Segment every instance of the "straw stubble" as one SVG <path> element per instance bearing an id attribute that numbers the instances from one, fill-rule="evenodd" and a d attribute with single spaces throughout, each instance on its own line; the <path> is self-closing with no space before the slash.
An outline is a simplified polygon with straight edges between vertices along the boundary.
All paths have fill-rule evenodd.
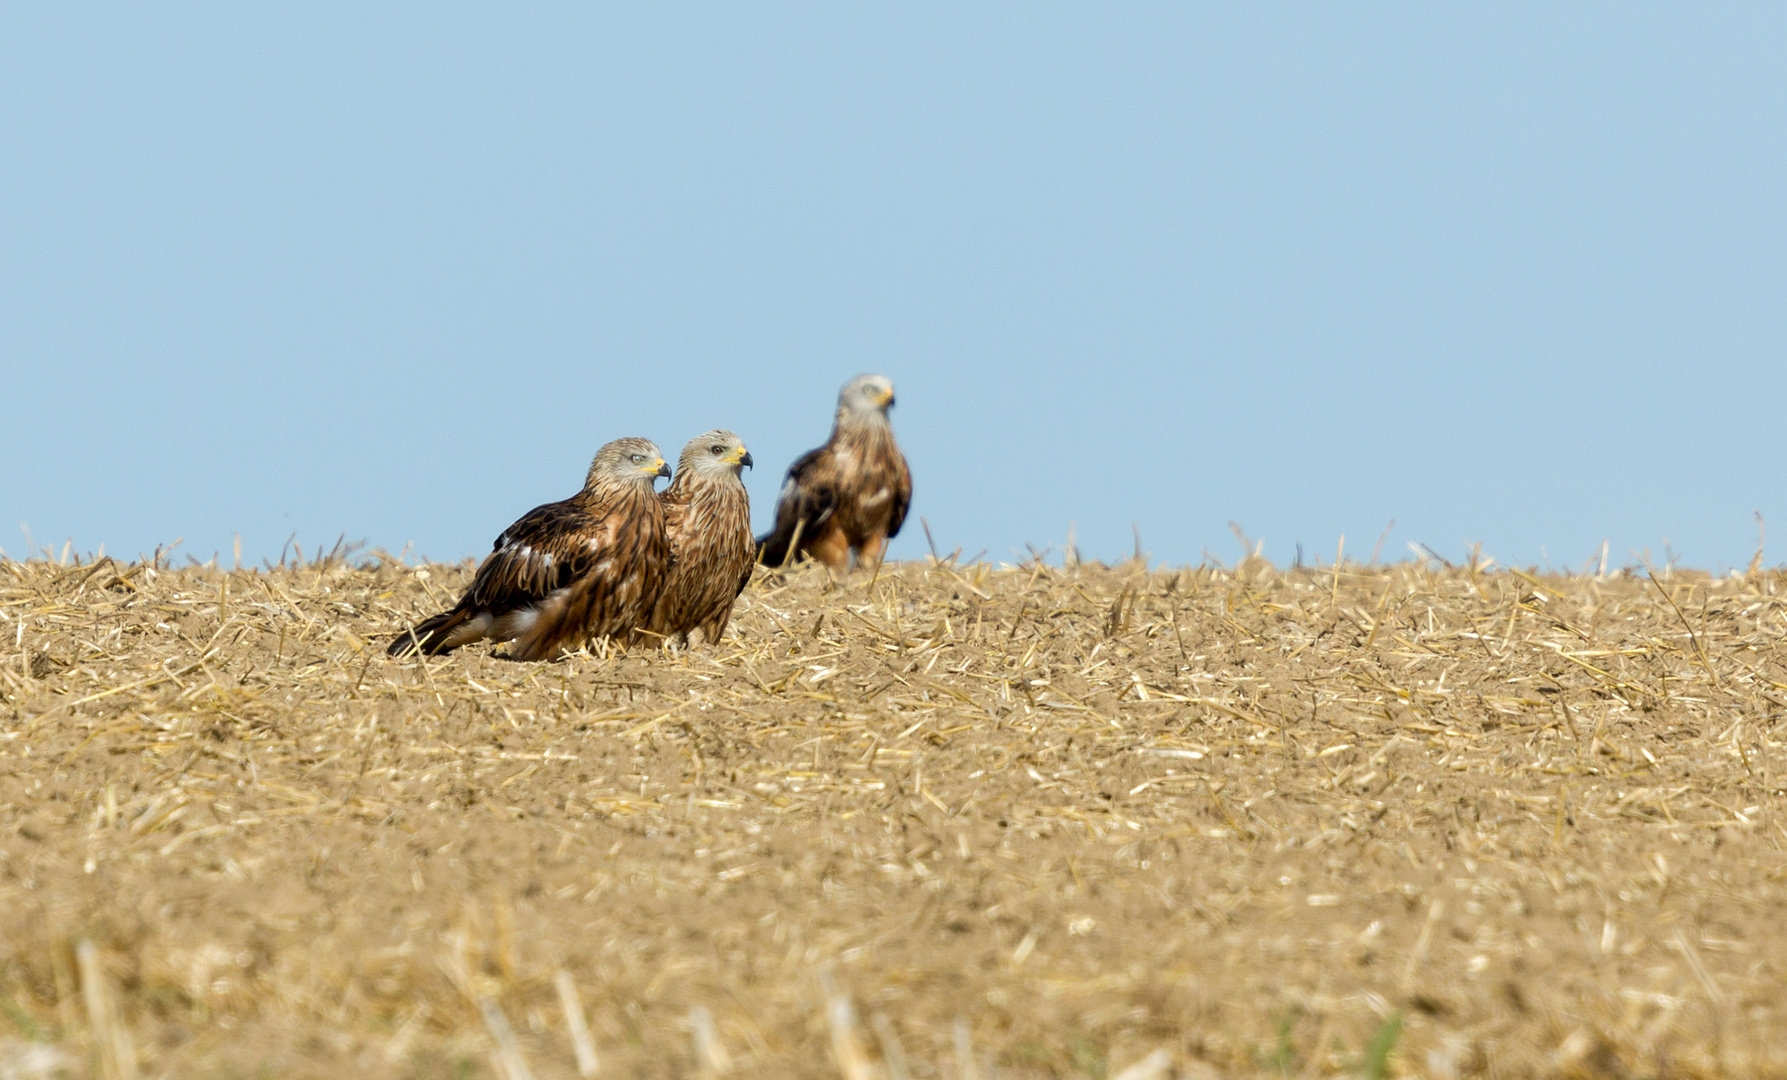
<path id="1" fill-rule="evenodd" d="M 13 648 L 0 670 L 0 1022 L 103 1075 L 598 1075 L 635 1076 L 1065 1076 L 1172 1068 L 1182 1075 L 1334 1075 L 1366 1058 L 1540 1075 L 1566 1068 L 1680 1075 L 1781 1075 L 1779 971 L 1787 970 L 1776 759 L 1787 700 L 1787 609 L 1779 573 L 1557 576 L 1496 570 L 1476 556 L 1456 569 L 1430 562 L 1280 571 L 1254 557 L 1232 569 L 896 563 L 840 583 L 809 567 L 758 577 L 722 643 L 673 655 L 585 653 L 554 664 L 510 664 L 485 651 L 391 662 L 378 645 L 464 585 L 472 568 L 326 559 L 256 571 L 96 563 L 0 563 L 0 631 Z"/>

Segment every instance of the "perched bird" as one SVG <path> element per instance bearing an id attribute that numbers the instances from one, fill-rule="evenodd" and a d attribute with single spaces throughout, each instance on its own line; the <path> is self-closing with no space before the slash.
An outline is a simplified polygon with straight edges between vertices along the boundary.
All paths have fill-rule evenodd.
<path id="1" fill-rule="evenodd" d="M 625 641 L 646 621 L 666 579 L 670 555 L 663 510 L 654 490 L 655 478 L 671 474 L 656 445 L 645 438 L 625 438 L 608 443 L 595 455 L 582 490 L 571 498 L 536 507 L 502 533 L 477 571 L 470 588 L 452 609 L 427 619 L 392 642 L 388 651 L 397 656 L 416 649 L 432 655 L 480 640 L 515 641 L 509 657 L 518 660 L 548 659 L 593 639 L 609 637 Z"/>
<path id="2" fill-rule="evenodd" d="M 672 483 L 658 496 L 663 506 L 671 553 L 671 570 L 646 628 L 656 639 L 685 644 L 691 631 L 699 629 L 706 643 L 717 643 L 729 619 L 735 600 L 749 582 L 755 563 L 755 545 L 751 534 L 749 497 L 740 478 L 741 468 L 753 465 L 752 457 L 739 438 L 728 430 L 713 430 L 695 438 L 683 447 Z"/>
<path id="3" fill-rule="evenodd" d="M 852 552 L 860 563 L 880 563 L 887 540 L 898 534 L 910 504 L 912 488 L 909 468 L 894 439 L 886 412 L 896 401 L 892 384 L 884 376 L 868 374 L 853 379 L 840 390 L 834 427 L 827 444 L 802 456 L 790 467 L 778 498 L 774 529 L 758 539 L 758 561 L 777 567 L 806 552 L 835 571 L 846 570 Z"/>

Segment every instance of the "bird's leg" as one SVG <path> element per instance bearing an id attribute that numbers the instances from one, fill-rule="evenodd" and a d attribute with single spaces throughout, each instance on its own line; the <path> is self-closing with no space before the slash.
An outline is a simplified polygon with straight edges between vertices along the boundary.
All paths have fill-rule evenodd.
<path id="1" fill-rule="evenodd" d="M 886 537 L 881 534 L 872 534 L 862 542 L 857 551 L 857 560 L 859 566 L 878 570 L 884 555 L 886 546 Z"/>
<path id="2" fill-rule="evenodd" d="M 808 544 L 807 553 L 824 564 L 835 574 L 841 575 L 848 571 L 849 563 L 849 546 L 847 538 L 841 529 L 832 528 L 827 530 Z"/>
<path id="3" fill-rule="evenodd" d="M 674 652 L 679 640 L 679 635 L 675 633 L 665 634 L 639 627 L 618 640 L 627 651 L 642 650 L 662 651 L 667 650 Z"/>

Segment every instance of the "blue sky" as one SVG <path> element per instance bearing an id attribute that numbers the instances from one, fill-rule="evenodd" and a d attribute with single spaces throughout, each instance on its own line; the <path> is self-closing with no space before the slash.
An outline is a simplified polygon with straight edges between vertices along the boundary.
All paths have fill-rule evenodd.
<path id="1" fill-rule="evenodd" d="M 1760 510 L 1782 536 L 1769 562 L 1787 561 L 1787 363 L 1787 8 L 1769 5 L 1002 5 L 289 6 L 13 7 L 0 16 L 1 549 L 22 555 L 25 522 L 38 544 L 132 555 L 178 537 L 203 559 L 240 537 L 248 561 L 346 536 L 444 559 L 476 554 L 529 506 L 571 494 L 602 441 L 643 433 L 667 450 L 713 425 L 740 432 L 760 464 L 748 479 L 762 528 L 786 463 L 824 438 L 838 384 L 861 370 L 886 372 L 900 389 L 895 424 L 916 472 L 916 502 L 941 547 L 1002 559 L 1076 535 L 1087 558 L 1128 555 L 1134 526 L 1157 562 L 1237 556 L 1233 520 L 1279 561 L 1369 550 L 1392 518 L 1387 557 L 1418 541 L 1454 557 L 1475 541 L 1499 560 L 1581 565 L 1607 541 L 1616 565 L 1644 549 L 1710 569 L 1748 562 Z M 916 520 L 893 554 L 926 551 Z"/>

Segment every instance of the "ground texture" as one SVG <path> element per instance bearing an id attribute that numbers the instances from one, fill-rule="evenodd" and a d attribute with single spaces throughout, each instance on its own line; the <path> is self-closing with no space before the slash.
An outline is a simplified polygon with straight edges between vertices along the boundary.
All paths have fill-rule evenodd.
<path id="1" fill-rule="evenodd" d="M 845 1077 L 1787 1076 L 1787 929 L 1780 718 L 1787 709 L 1787 580 L 1775 574 L 1558 577 L 1435 564 L 1305 569 L 898 565 L 837 584 L 811 568 L 752 583 L 724 642 L 680 655 L 597 656 L 522 666 L 477 649 L 425 662 L 385 658 L 387 636 L 457 595 L 471 567 L 328 562 L 252 572 L 114 564 L 0 564 L 0 1076 Z"/>

